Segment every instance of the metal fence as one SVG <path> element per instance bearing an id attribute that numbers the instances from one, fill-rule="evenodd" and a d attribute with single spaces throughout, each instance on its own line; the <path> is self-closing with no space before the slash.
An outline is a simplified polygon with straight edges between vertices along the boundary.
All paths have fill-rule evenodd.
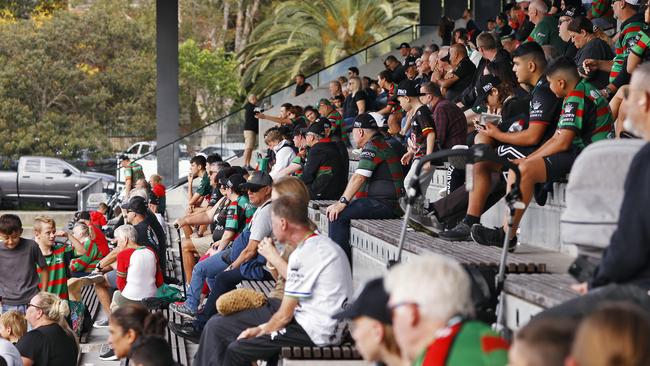
<path id="1" fill-rule="evenodd" d="M 105 201 L 104 187 L 104 183 L 100 177 L 88 184 L 77 192 L 77 211 L 86 211 L 92 208 L 96 208 L 100 202 Z M 96 199 L 92 200 L 94 196 Z"/>

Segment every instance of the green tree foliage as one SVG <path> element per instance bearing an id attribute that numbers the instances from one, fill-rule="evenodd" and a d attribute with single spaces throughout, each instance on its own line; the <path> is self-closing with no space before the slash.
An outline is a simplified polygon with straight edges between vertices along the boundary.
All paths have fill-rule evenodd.
<path id="1" fill-rule="evenodd" d="M 381 0 L 331 0 L 311 1 L 291 0 L 277 3 L 271 16 L 263 20 L 251 33 L 249 43 L 241 52 L 244 63 L 243 84 L 259 94 L 264 94 L 290 83 L 293 75 L 302 72 L 307 74 L 342 58 L 414 23 L 419 13 L 419 3 L 402 0 L 393 1 Z"/>
<path id="2" fill-rule="evenodd" d="M 0 0 L 0 11 L 5 17 L 20 18 L 28 18 L 34 15 L 43 14 L 48 14 L 54 11 L 64 9 L 68 6 L 68 0 Z"/>
<path id="3" fill-rule="evenodd" d="M 221 47 L 214 50 L 200 48 L 194 40 L 187 40 L 179 46 L 179 77 L 181 85 L 181 95 L 182 105 L 189 105 L 197 108 L 198 121 L 192 121 L 191 128 L 199 127 L 196 122 L 201 124 L 206 121 L 211 121 L 224 115 L 228 112 L 233 100 L 240 95 L 238 67 L 239 63 L 233 55 L 225 52 Z"/>
<path id="4" fill-rule="evenodd" d="M 35 15 L 26 20 L 6 20 L 0 23 L 0 94 L 0 127 L 4 132 L 4 137 L 0 143 L 0 154 L 14 157 L 29 154 L 70 156 L 82 149 L 109 152 L 108 135 L 121 134 L 153 137 L 155 132 L 155 10 L 150 6 L 131 7 L 125 0 L 103 0 L 95 3 L 87 12 L 56 11 L 51 15 Z"/>

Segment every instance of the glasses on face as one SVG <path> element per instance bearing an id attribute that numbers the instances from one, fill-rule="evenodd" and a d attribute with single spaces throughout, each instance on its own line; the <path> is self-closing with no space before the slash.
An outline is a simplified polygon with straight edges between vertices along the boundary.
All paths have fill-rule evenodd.
<path id="1" fill-rule="evenodd" d="M 42 310 L 43 308 L 39 306 L 29 303 L 27 306 L 27 308 L 32 307 L 33 307 L 37 309 Z"/>
<path id="2" fill-rule="evenodd" d="M 263 187 L 251 187 L 246 190 L 250 193 L 256 193 L 260 191 Z"/>
<path id="3" fill-rule="evenodd" d="M 392 314 L 397 308 L 401 307 L 406 306 L 418 306 L 418 304 L 414 302 L 410 301 L 403 301 L 393 304 L 389 304 L 389 306 L 388 307 Z"/>

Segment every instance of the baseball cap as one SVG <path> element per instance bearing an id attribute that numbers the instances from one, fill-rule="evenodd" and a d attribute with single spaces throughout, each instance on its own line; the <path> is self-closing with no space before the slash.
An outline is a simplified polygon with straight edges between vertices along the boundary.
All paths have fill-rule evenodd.
<path id="1" fill-rule="evenodd" d="M 375 118 L 368 113 L 364 113 L 359 115 L 355 118 L 353 125 L 353 128 L 372 129 L 377 129 L 379 128 L 375 119 Z"/>
<path id="2" fill-rule="evenodd" d="M 238 190 L 242 184 L 246 182 L 246 179 L 240 174 L 233 174 L 226 180 L 225 185 L 226 187 L 231 188 Z"/>
<path id="3" fill-rule="evenodd" d="M 318 107 L 319 106 L 322 104 L 324 104 L 328 106 L 333 107 L 333 104 L 329 99 L 325 98 L 321 98 L 318 103 Z"/>
<path id="4" fill-rule="evenodd" d="M 413 66 L 417 66 L 417 60 L 416 58 L 412 56 L 409 56 L 405 58 L 404 67 L 407 68 Z"/>
<path id="5" fill-rule="evenodd" d="M 125 154 L 121 154 L 118 159 L 121 161 L 128 160 L 130 160 L 129 156 Z"/>
<path id="6" fill-rule="evenodd" d="M 418 85 L 413 81 L 407 79 L 400 82 L 395 96 L 401 96 L 414 97 L 421 96 L 422 94 Z"/>
<path id="7" fill-rule="evenodd" d="M 160 201 L 157 195 L 152 191 L 148 191 L 148 194 L 149 204 L 158 205 L 159 205 L 159 201 Z"/>
<path id="8" fill-rule="evenodd" d="M 399 50 L 403 48 L 410 48 L 410 47 L 409 43 L 404 42 L 402 43 L 395 49 Z"/>
<path id="9" fill-rule="evenodd" d="M 364 287 L 355 301 L 344 310 L 334 315 L 333 319 L 353 319 L 362 316 L 367 316 L 385 324 L 392 324 L 391 315 L 388 306 L 389 295 L 384 288 L 382 278 L 377 278 L 368 282 Z"/>
<path id="10" fill-rule="evenodd" d="M 141 215 L 146 215 L 147 211 L 147 207 L 146 200 L 142 197 L 138 196 L 134 196 L 136 197 L 133 197 L 126 203 L 121 206 L 122 209 L 129 210 Z"/>
<path id="11" fill-rule="evenodd" d="M 479 84 L 480 86 L 477 90 L 477 97 L 481 102 L 486 100 L 487 96 L 490 92 L 493 89 L 497 86 L 501 84 L 501 79 L 496 76 L 490 74 L 486 75 L 482 75 L 479 80 Z"/>
<path id="12" fill-rule="evenodd" d="M 252 191 L 258 190 L 264 187 L 271 186 L 273 182 L 271 176 L 267 172 L 261 171 L 253 171 L 249 176 L 247 181 L 241 185 L 242 190 L 254 190 Z"/>
<path id="13" fill-rule="evenodd" d="M 631 5 L 640 5 L 641 3 L 641 1 L 639 0 L 625 0 L 625 2 Z"/>
<path id="14" fill-rule="evenodd" d="M 376 112 L 369 112 L 368 114 L 373 117 L 379 129 L 380 128 L 381 129 L 388 128 L 388 124 L 386 122 L 386 118 L 382 115 Z"/>
<path id="15" fill-rule="evenodd" d="M 584 15 L 584 9 L 581 7 L 570 6 L 572 7 L 568 7 L 560 13 L 560 17 L 567 17 L 574 18 L 580 15 Z"/>
<path id="16" fill-rule="evenodd" d="M 325 118 L 320 118 L 311 124 L 307 127 L 303 129 L 304 133 L 312 133 L 322 137 L 326 137 L 326 129 L 330 128 L 329 120 Z M 327 121 L 322 121 L 325 120 Z"/>

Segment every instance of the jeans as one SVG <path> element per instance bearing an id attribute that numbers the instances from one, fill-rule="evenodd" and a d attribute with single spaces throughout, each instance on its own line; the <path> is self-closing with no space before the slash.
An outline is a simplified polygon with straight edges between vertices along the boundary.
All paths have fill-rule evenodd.
<path id="1" fill-rule="evenodd" d="M 197 311 L 203 286 L 204 281 L 215 277 L 225 270 L 229 264 L 224 261 L 222 256 L 230 257 L 230 248 L 223 251 L 209 257 L 202 261 L 199 261 L 192 271 L 192 278 L 187 293 L 185 305 L 193 311 Z M 210 286 L 210 281 L 207 282 Z"/>
<path id="2" fill-rule="evenodd" d="M 268 272 L 264 271 L 264 277 L 252 279 L 242 275 L 240 268 L 238 268 L 231 270 L 222 272 L 218 274 L 213 278 L 208 278 L 208 284 L 211 289 L 205 305 L 200 313 L 198 313 L 196 318 L 193 322 L 194 329 L 201 332 L 210 318 L 216 314 L 217 314 L 216 302 L 219 297 L 229 291 L 234 290 L 239 283 L 246 279 L 253 280 L 271 280 L 272 276 Z"/>
<path id="3" fill-rule="evenodd" d="M 12 305 L 2 304 L 2 313 L 4 313 L 10 311 L 15 311 L 25 314 L 27 309 L 27 304 L 19 305 Z"/>
<path id="4" fill-rule="evenodd" d="M 329 237 L 343 249 L 350 263 L 352 263 L 352 257 L 350 241 L 350 221 L 353 219 L 390 219 L 397 218 L 394 208 L 385 203 L 380 200 L 371 198 L 360 198 L 354 200 L 341 212 L 336 220 L 329 223 Z"/>

